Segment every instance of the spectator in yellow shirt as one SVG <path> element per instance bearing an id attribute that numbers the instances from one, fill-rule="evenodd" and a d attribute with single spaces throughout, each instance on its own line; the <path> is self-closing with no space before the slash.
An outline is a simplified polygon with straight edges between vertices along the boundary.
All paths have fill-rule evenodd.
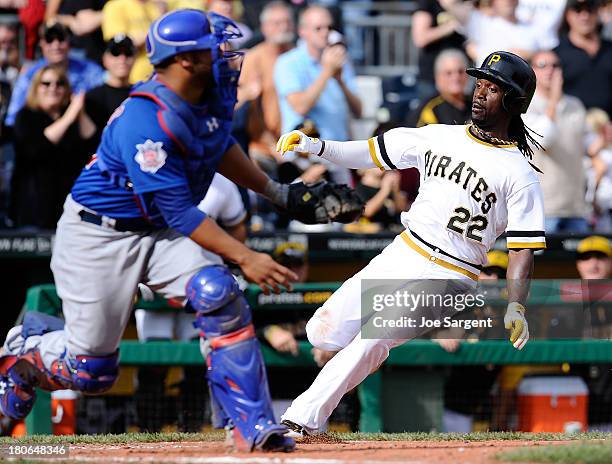
<path id="1" fill-rule="evenodd" d="M 206 0 L 168 0 L 167 3 L 170 10 L 182 9 L 186 8 L 202 10 L 206 10 Z"/>
<path id="2" fill-rule="evenodd" d="M 168 10 L 167 1 L 151 0 L 110 0 L 105 5 L 103 9 L 102 31 L 105 40 L 109 40 L 117 34 L 124 34 L 130 37 L 138 50 L 135 63 L 130 74 L 130 82 L 135 83 L 148 78 L 153 70 L 147 58 L 145 46 L 146 35 L 150 26 L 153 21 Z"/>

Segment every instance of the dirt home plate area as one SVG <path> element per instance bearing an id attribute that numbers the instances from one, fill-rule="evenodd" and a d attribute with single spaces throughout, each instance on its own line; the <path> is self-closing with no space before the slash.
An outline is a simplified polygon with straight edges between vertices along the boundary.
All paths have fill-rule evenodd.
<path id="1" fill-rule="evenodd" d="M 307 464 L 383 463 L 387 464 L 412 463 L 501 463 L 494 456 L 500 452 L 520 447 L 534 447 L 546 445 L 568 443 L 564 441 L 546 441 L 496 440 L 472 442 L 459 440 L 445 441 L 350 441 L 314 439 L 309 442 L 299 443 L 294 453 L 231 453 L 226 451 L 222 442 L 173 442 L 93 445 L 89 444 L 71 444 L 69 459 L 63 459 L 62 462 L 129 463 L 164 463 L 197 464 L 215 463 L 226 464 Z M 43 462 L 54 461 L 47 459 Z"/>

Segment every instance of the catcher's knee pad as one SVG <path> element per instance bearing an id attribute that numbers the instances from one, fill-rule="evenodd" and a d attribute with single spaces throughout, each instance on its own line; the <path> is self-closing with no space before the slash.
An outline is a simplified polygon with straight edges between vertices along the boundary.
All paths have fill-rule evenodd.
<path id="1" fill-rule="evenodd" d="M 100 356 L 79 355 L 72 357 L 63 355 L 59 360 L 53 363 L 52 372 L 53 377 L 61 383 L 68 385 L 68 388 L 90 394 L 97 394 L 102 393 L 110 389 L 118 378 L 119 351 L 108 355 Z"/>
<path id="2" fill-rule="evenodd" d="M 215 426 L 232 428 L 234 443 L 239 450 L 250 451 L 256 448 L 265 448 L 272 443 L 275 449 L 293 450 L 294 442 L 281 436 L 287 432 L 286 427 L 276 424 L 273 414 L 264 363 L 251 320 L 251 312 L 247 302 L 231 273 L 223 266 L 209 266 L 199 271 L 190 281 L 187 286 L 187 295 L 189 306 L 197 312 L 195 326 L 206 340 L 202 350 L 206 358 L 207 368 L 207 375 L 215 417 Z"/>
<path id="3" fill-rule="evenodd" d="M 69 356 L 65 350 L 58 359 L 52 361 L 50 366 L 44 364 L 42 355 L 37 344 L 28 343 L 28 338 L 62 330 L 65 322 L 59 318 L 36 312 L 27 312 L 21 326 L 10 331 L 5 345 L 7 354 L 0 358 L 0 381 L 4 388 L 0 388 L 0 403 L 4 412 L 11 417 L 18 415 L 25 417 L 33 405 L 35 397 L 34 386 L 49 391 L 61 389 L 71 389 L 91 393 L 100 393 L 107 390 L 112 386 L 118 375 L 118 352 L 105 356 Z"/>
<path id="4" fill-rule="evenodd" d="M 98 356 L 80 355 L 72 357 L 65 352 L 47 368 L 43 363 L 41 354 L 37 347 L 17 356 L 7 356 L 0 358 L 0 383 L 4 377 L 6 385 L 15 387 L 21 398 L 25 398 L 24 393 L 34 396 L 34 386 L 49 391 L 64 389 L 78 390 L 90 394 L 96 394 L 104 392 L 111 388 L 118 376 L 118 366 L 119 356 L 118 351 L 112 354 L 104 356 Z"/>
<path id="5" fill-rule="evenodd" d="M 111 388 L 118 376 L 118 364 L 119 358 L 118 351 L 109 355 L 100 356 L 88 355 L 69 355 L 65 350 L 57 360 L 53 361 L 50 369 L 46 368 L 42 361 L 41 355 L 38 349 L 31 349 L 17 357 L 28 361 L 39 370 L 40 387 L 46 390 L 71 389 L 93 394 L 101 393 Z M 43 335 L 50 332 L 64 329 L 64 321 L 59 318 L 36 312 L 28 312 L 24 318 L 22 333 L 24 339 L 34 335 Z"/>
<path id="6" fill-rule="evenodd" d="M 22 335 L 24 339 L 34 335 L 42 335 L 46 333 L 61 330 L 64 328 L 64 323 L 63 319 L 43 313 L 32 311 L 26 312 L 23 320 L 22 331 Z"/>
<path id="7" fill-rule="evenodd" d="M 188 308 L 196 312 L 197 316 L 194 326 L 200 330 L 202 336 L 208 339 L 224 336 L 245 328 L 251 324 L 251 312 L 244 296 L 231 272 L 224 265 L 215 265 L 202 268 L 191 278 L 187 285 L 186 292 Z"/>

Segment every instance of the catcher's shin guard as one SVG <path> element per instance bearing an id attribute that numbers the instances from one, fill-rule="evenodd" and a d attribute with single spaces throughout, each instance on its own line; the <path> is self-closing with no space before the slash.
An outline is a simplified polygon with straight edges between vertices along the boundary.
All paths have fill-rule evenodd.
<path id="1" fill-rule="evenodd" d="M 188 283 L 187 293 L 189 305 L 197 312 L 195 326 L 206 340 L 202 345 L 207 365 L 207 375 L 217 427 L 224 426 L 231 430 L 234 446 L 241 451 L 252 451 L 256 449 L 280 451 L 292 451 L 296 445 L 292 439 L 284 436 L 288 429 L 276 423 L 273 415 L 264 364 L 251 319 L 250 308 L 230 272 L 224 266 L 209 266 L 199 271 Z"/>
<path id="2" fill-rule="evenodd" d="M 292 450 L 294 445 L 291 440 L 284 437 L 278 443 L 279 438 L 272 435 L 284 435 L 287 431 L 286 427 L 276 424 L 273 415 L 264 365 L 258 343 L 254 336 L 253 328 L 251 326 L 236 334 L 238 340 L 233 343 L 227 339 L 215 348 L 213 339 L 213 348 L 207 359 L 208 371 L 208 379 L 212 395 L 230 418 L 235 446 L 238 450 L 251 451 L 255 449 L 265 449 L 271 446 L 281 450 Z M 242 338 L 247 334 L 251 336 L 247 339 Z M 275 443 L 267 443 L 271 438 Z"/>
<path id="3" fill-rule="evenodd" d="M 105 356 L 82 356 L 70 357 L 65 352 L 47 368 L 43 362 L 38 342 L 30 345 L 27 339 L 33 336 L 40 336 L 63 329 L 63 323 L 61 319 L 35 312 L 28 312 L 24 318 L 23 325 L 10 330 L 0 361 L 0 411 L 5 415 L 14 419 L 24 419 L 32 409 L 35 399 L 35 387 L 50 391 L 62 389 L 71 389 L 91 393 L 100 393 L 107 390 L 112 386 L 118 375 L 118 352 Z"/>

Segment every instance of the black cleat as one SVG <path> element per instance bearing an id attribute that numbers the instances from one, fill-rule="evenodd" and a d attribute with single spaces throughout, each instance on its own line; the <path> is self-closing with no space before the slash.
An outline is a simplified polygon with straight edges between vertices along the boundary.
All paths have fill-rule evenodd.
<path id="1" fill-rule="evenodd" d="M 18 421 L 15 420 L 0 413 L 0 436 L 11 436 L 14 429 Z"/>
<path id="2" fill-rule="evenodd" d="M 261 450 L 269 452 L 290 452 L 294 451 L 296 445 L 294 439 L 290 436 L 290 432 L 284 435 L 278 434 L 273 434 L 268 437 L 260 448 Z"/>
<path id="3" fill-rule="evenodd" d="M 287 437 L 290 437 L 298 441 L 303 439 L 311 435 L 306 429 L 306 428 L 292 421 L 286 419 L 281 421 L 281 425 L 285 426 L 289 429 L 289 433 L 286 434 Z"/>

